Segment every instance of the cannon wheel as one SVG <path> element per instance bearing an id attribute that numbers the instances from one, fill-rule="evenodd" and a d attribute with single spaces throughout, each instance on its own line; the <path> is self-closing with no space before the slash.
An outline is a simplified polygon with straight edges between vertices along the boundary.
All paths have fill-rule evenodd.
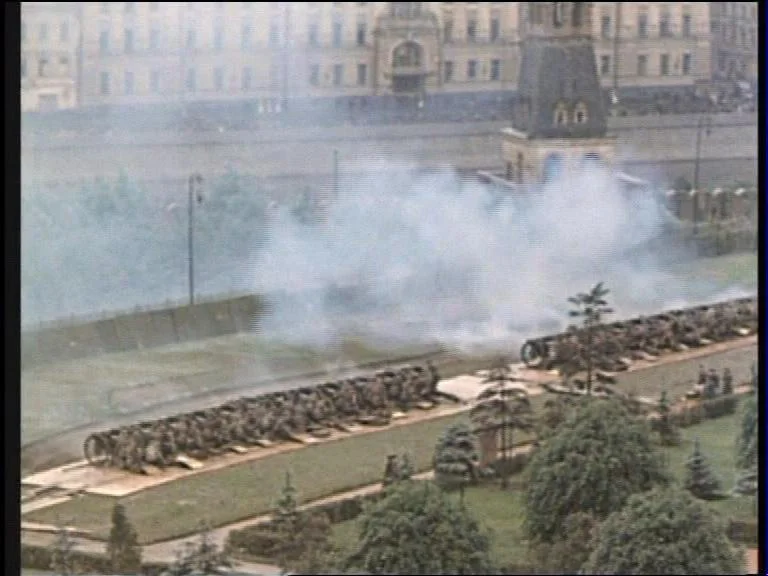
<path id="1" fill-rule="evenodd" d="M 538 367 L 542 362 L 544 358 L 542 343 L 533 340 L 529 340 L 521 347 L 521 358 L 526 365 L 530 368 Z"/>
<path id="2" fill-rule="evenodd" d="M 92 465 L 102 467 L 107 465 L 109 461 L 109 457 L 106 440 L 101 435 L 97 434 L 92 434 L 84 441 L 84 454 L 87 461 Z"/>

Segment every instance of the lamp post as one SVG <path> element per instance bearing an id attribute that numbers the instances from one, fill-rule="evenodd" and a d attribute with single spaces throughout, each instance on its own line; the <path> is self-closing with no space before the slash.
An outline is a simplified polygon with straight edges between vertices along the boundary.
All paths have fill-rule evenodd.
<path id="1" fill-rule="evenodd" d="M 194 284 L 194 206 L 196 201 L 201 201 L 199 194 L 199 186 L 204 182 L 202 177 L 199 173 L 195 173 L 189 176 L 188 185 L 188 273 L 189 295 L 189 302 L 190 306 L 194 306 L 194 297 L 195 293 Z"/>
<path id="2" fill-rule="evenodd" d="M 693 216 L 694 224 L 694 234 L 698 232 L 699 209 L 699 176 L 701 148 L 702 132 L 704 131 L 707 136 L 711 133 L 711 127 L 712 123 L 710 115 L 700 116 L 697 122 L 696 140 L 695 143 L 696 148 L 695 155 L 694 178 L 693 188 L 694 190 Z"/>

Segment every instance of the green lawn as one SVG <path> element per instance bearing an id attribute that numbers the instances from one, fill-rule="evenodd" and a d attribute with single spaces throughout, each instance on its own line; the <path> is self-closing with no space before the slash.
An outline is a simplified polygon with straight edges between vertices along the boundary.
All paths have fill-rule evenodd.
<path id="1" fill-rule="evenodd" d="M 447 426 L 464 419 L 466 415 L 455 415 L 370 434 L 351 437 L 230 467 L 207 474 L 200 474 L 143 491 L 120 500 L 139 533 L 142 543 L 154 542 L 174 538 L 194 532 L 200 520 L 206 520 L 213 526 L 219 526 L 271 511 L 283 485 L 286 471 L 290 471 L 302 501 L 313 500 L 336 493 L 379 481 L 382 476 L 387 454 L 408 452 L 416 469 L 420 471 L 429 469 L 436 440 Z M 108 534 L 111 508 L 117 499 L 87 495 L 53 507 L 31 512 L 24 516 L 24 520 L 52 524 L 63 518 L 80 528 L 94 531 L 100 538 Z"/>
<path id="2" fill-rule="evenodd" d="M 529 554 L 522 527 L 524 515 L 523 502 L 524 494 L 520 490 L 500 491 L 496 485 L 487 485 L 468 489 L 465 497 L 468 508 L 483 525 L 492 531 L 492 556 L 499 565 L 523 565 L 527 563 Z M 709 421 L 683 430 L 683 443 L 677 447 L 664 449 L 671 471 L 682 484 L 685 468 L 685 462 L 692 449 L 694 438 L 699 438 L 702 448 L 722 482 L 725 490 L 731 490 L 735 481 L 734 458 L 733 446 L 740 421 L 740 412 L 733 415 Z M 730 498 L 720 501 L 705 503 L 726 518 L 756 521 L 756 509 L 753 498 Z M 342 555 L 352 551 L 358 536 L 358 521 L 354 520 L 333 526 L 333 542 Z"/>
<path id="3" fill-rule="evenodd" d="M 736 478 L 734 445 L 741 419 L 740 407 L 734 415 L 706 421 L 698 425 L 683 430 L 683 441 L 680 446 L 665 449 L 670 469 L 681 484 L 684 480 L 686 460 L 692 452 L 695 439 L 699 439 L 701 448 L 721 482 L 725 491 L 729 491 L 735 486 Z M 757 520 L 754 499 L 746 497 L 733 497 L 723 500 L 706 503 L 725 517 L 741 520 Z"/>
<path id="4" fill-rule="evenodd" d="M 675 272 L 684 277 L 689 277 L 695 280 L 706 280 L 725 285 L 738 284 L 757 287 L 757 262 L 756 253 L 737 253 L 716 257 L 696 259 L 678 266 Z"/>

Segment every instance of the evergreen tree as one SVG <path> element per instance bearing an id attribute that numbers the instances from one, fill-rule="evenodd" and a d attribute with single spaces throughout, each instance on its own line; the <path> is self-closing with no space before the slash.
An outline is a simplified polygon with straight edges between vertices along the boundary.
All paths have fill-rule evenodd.
<path id="1" fill-rule="evenodd" d="M 291 483 L 290 475 L 286 473 L 286 480 L 273 517 L 272 527 L 276 538 L 276 559 L 279 567 L 283 573 L 297 572 L 306 573 L 317 573 L 330 568 L 333 549 L 330 543 L 331 526 L 326 514 L 299 510 L 296 490 Z"/>
<path id="2" fill-rule="evenodd" d="M 595 329 L 600 325 L 604 316 L 613 313 L 613 309 L 609 307 L 605 297 L 611 292 L 600 282 L 587 293 L 580 293 L 573 297 L 568 298 L 568 302 L 572 304 L 575 308 L 570 311 L 569 315 L 574 318 L 581 318 L 583 327 L 584 349 L 587 373 L 586 380 L 586 387 L 587 395 L 591 395 L 592 389 L 593 358 L 594 354 L 593 345 Z"/>
<path id="3" fill-rule="evenodd" d="M 741 426 L 736 441 L 736 467 L 739 469 L 746 469 L 757 468 L 758 460 L 758 415 L 757 390 L 755 387 L 752 394 L 743 402 Z"/>
<path id="4" fill-rule="evenodd" d="M 76 544 L 71 538 L 69 534 L 69 530 L 64 526 L 59 526 L 57 537 L 52 546 L 51 563 L 50 568 L 59 576 L 69 576 L 75 573 L 76 567 L 73 556 Z"/>
<path id="5" fill-rule="evenodd" d="M 300 523 L 296 491 L 291 482 L 290 474 L 286 473 L 285 482 L 273 516 L 272 525 L 277 538 L 276 553 L 276 559 L 281 570 L 287 571 L 287 566 L 301 556 Z"/>
<path id="6" fill-rule="evenodd" d="M 459 423 L 447 429 L 437 442 L 433 459 L 433 464 L 435 475 L 435 479 L 440 486 L 448 488 L 458 487 L 460 492 L 460 499 L 463 503 L 465 486 L 477 479 L 477 465 L 479 457 L 474 436 L 467 424 Z"/>
<path id="7" fill-rule="evenodd" d="M 211 540 L 210 529 L 206 523 L 201 523 L 198 543 L 187 542 L 182 549 L 177 552 L 177 559 L 169 568 L 167 572 L 168 576 L 189 576 L 194 574 L 217 575 L 223 575 L 234 566 L 227 550 L 220 550 L 217 544 Z"/>
<path id="8" fill-rule="evenodd" d="M 662 445 L 669 446 L 679 445 L 681 438 L 680 431 L 674 424 L 671 419 L 671 408 L 666 391 L 664 390 L 661 395 L 658 406 L 659 418 L 656 424 L 656 428 L 659 434 Z"/>
<path id="9" fill-rule="evenodd" d="M 411 480 L 414 474 L 413 466 L 409 455 L 406 453 L 401 456 L 400 464 L 399 477 L 401 481 Z"/>
<path id="10" fill-rule="evenodd" d="M 501 437 L 501 482 L 502 488 L 508 487 L 509 467 L 507 463 L 510 450 L 514 447 L 513 432 L 517 430 L 528 432 L 535 429 L 532 409 L 527 389 L 520 379 L 513 376 L 506 361 L 502 357 L 495 362 L 483 384 L 488 385 L 478 394 L 475 406 L 469 412 L 476 432 L 494 432 Z"/>
<path id="11" fill-rule="evenodd" d="M 107 544 L 107 554 L 113 572 L 121 574 L 138 573 L 141 569 L 141 549 L 138 543 L 138 537 L 136 531 L 127 518 L 124 507 L 120 504 L 116 504 L 113 509 L 112 516 L 112 526 Z"/>
<path id="12" fill-rule="evenodd" d="M 737 478 L 733 493 L 740 496 L 752 496 L 757 494 L 758 486 L 758 472 L 756 466 L 749 469 L 741 470 Z"/>
<path id="13" fill-rule="evenodd" d="M 697 437 L 694 444 L 694 448 L 693 452 L 686 463 L 686 474 L 684 484 L 685 489 L 698 498 L 706 500 L 718 499 L 721 495 L 721 484 L 712 471 L 707 459 L 701 451 L 699 441 Z"/>

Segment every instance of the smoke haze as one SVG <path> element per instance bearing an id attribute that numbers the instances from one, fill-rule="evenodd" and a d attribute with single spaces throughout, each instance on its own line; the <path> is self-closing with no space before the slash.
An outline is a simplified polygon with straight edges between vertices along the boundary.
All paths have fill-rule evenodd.
<path id="1" fill-rule="evenodd" d="M 255 290 L 264 294 L 285 293 L 271 299 L 272 312 L 260 329 L 289 341 L 326 346 L 352 330 L 383 341 L 436 341 L 463 349 L 493 343 L 520 341 L 536 333 L 547 333 L 564 328 L 568 297 L 603 280 L 611 290 L 611 300 L 620 318 L 743 293 L 736 287 L 728 294 L 704 281 L 695 282 L 669 272 L 660 255 L 647 248 L 648 242 L 659 236 L 669 217 L 651 194 L 622 195 L 616 180 L 607 170 L 594 166 L 569 173 L 538 190 L 517 196 L 495 194 L 492 187 L 464 179 L 447 169 L 436 175 L 418 174 L 414 171 L 384 180 L 374 176 L 344 187 L 322 223 L 311 226 L 301 225 L 285 211 L 278 212 L 267 244 L 254 265 Z M 355 298 L 332 302 L 338 287 L 356 286 Z M 370 173 L 387 172 L 385 165 Z"/>

